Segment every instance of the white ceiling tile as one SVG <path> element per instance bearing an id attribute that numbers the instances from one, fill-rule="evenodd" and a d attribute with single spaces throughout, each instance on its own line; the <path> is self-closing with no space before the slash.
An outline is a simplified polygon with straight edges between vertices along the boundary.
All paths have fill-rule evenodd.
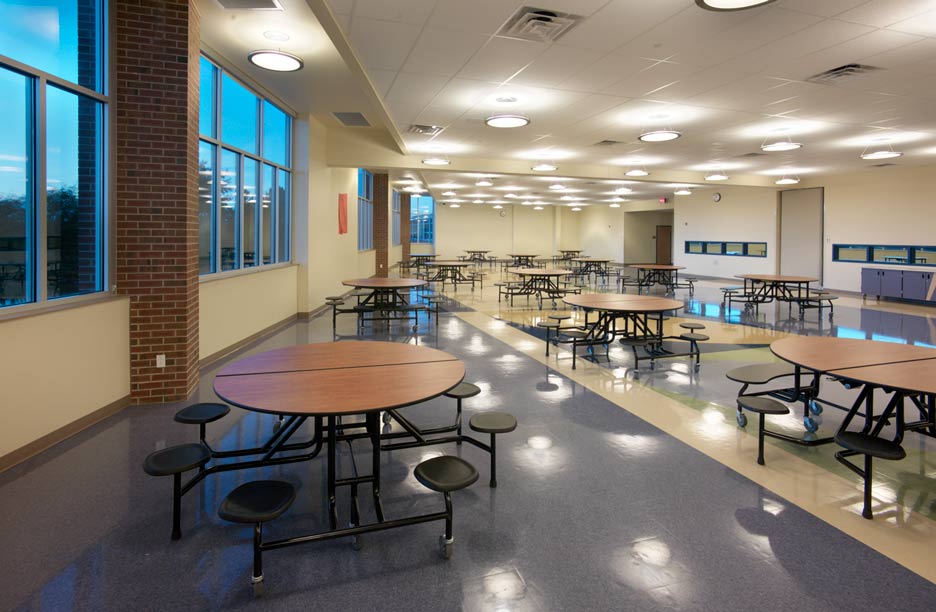
<path id="1" fill-rule="evenodd" d="M 539 87 L 549 87 L 561 82 L 584 69 L 598 60 L 602 55 L 596 52 L 572 48 L 557 44 L 553 44 L 530 65 L 510 82 L 517 84 Z"/>
<path id="2" fill-rule="evenodd" d="M 418 25 L 422 25 L 430 15 L 435 5 L 435 0 L 356 0 L 354 8 L 354 16 Z"/>
<path id="3" fill-rule="evenodd" d="M 609 0 L 536 0 L 532 5 L 539 9 L 568 13 L 587 17 L 592 15 L 597 11 L 607 5 Z"/>
<path id="4" fill-rule="evenodd" d="M 417 112 L 432 102 L 447 82 L 448 78 L 443 76 L 416 74 L 400 72 L 385 98 L 386 102 L 407 102 L 416 107 Z"/>
<path id="5" fill-rule="evenodd" d="M 835 16 L 838 19 L 875 27 L 886 27 L 934 9 L 934 0 L 872 0 L 865 4 Z"/>
<path id="6" fill-rule="evenodd" d="M 517 8 L 526 3 L 513 0 L 439 0 L 436 7 L 427 23 L 428 27 L 472 32 L 492 35 Z"/>
<path id="7" fill-rule="evenodd" d="M 655 0 L 651 2 L 640 2 L 632 0 L 613 0 L 604 8 L 563 36 L 560 41 L 563 45 L 604 52 L 611 51 L 629 40 L 650 29 L 687 7 L 686 0 Z"/>
<path id="8" fill-rule="evenodd" d="M 443 75 L 455 75 L 485 43 L 489 39 L 485 35 L 469 32 L 465 32 L 427 28 L 423 31 L 402 69 L 409 72 Z"/>
<path id="9" fill-rule="evenodd" d="M 868 2 L 868 0 L 784 0 L 782 6 L 784 9 L 795 10 L 818 16 L 826 17 L 830 17 L 851 9 Z"/>
<path id="10" fill-rule="evenodd" d="M 936 9 L 897 23 L 889 27 L 892 30 L 931 37 L 936 37 Z"/>
<path id="11" fill-rule="evenodd" d="M 546 50 L 545 44 L 498 37 L 494 37 L 475 54 L 472 58 L 458 73 L 459 78 L 474 79 L 480 79 L 500 82 L 506 80 L 525 67 Z"/>
<path id="12" fill-rule="evenodd" d="M 883 68 L 898 68 L 936 58 L 936 40 L 925 39 L 918 42 L 864 58 L 863 62 L 875 66 Z"/>
<path id="13" fill-rule="evenodd" d="M 475 106 L 495 91 L 499 85 L 490 82 L 462 79 L 453 79 L 440 91 L 434 103 L 438 107 L 462 113 Z"/>
<path id="14" fill-rule="evenodd" d="M 346 36 L 349 36 L 350 30 L 351 14 L 336 14 L 336 20 Z"/>
<path id="15" fill-rule="evenodd" d="M 355 0 L 326 0 L 333 13 L 337 15 L 350 15 L 354 4 Z"/>
<path id="16" fill-rule="evenodd" d="M 373 83 L 377 92 L 381 97 L 386 96 L 397 74 L 397 71 L 388 70 L 368 69 L 367 74 Z"/>
<path id="17" fill-rule="evenodd" d="M 415 42 L 420 30 L 418 26 L 355 17 L 352 21 L 351 27 L 350 40 L 358 56 L 365 67 L 370 68 L 389 70 L 399 70 Z"/>
<path id="18" fill-rule="evenodd" d="M 649 60 L 642 60 L 646 64 L 642 69 L 630 75 L 616 84 L 605 89 L 602 93 L 618 96 L 631 97 L 640 97 L 651 96 L 666 86 L 671 86 L 682 79 L 698 72 L 698 67 L 682 64 L 666 62 L 660 63 Z"/>
<path id="19" fill-rule="evenodd" d="M 597 93 L 644 68 L 647 64 L 645 60 L 639 57 L 630 57 L 614 55 L 607 55 L 558 84 L 557 88 L 579 91 Z"/>

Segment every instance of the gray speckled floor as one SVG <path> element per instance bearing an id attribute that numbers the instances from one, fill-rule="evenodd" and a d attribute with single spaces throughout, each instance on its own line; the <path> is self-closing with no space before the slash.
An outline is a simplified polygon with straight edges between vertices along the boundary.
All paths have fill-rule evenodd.
<path id="1" fill-rule="evenodd" d="M 455 494 L 455 558 L 442 562 L 435 551 L 441 524 L 435 523 L 364 536 L 364 548 L 356 553 L 345 540 L 272 551 L 264 556 L 267 596 L 255 602 L 249 589 L 250 530 L 218 520 L 215 510 L 225 494 L 242 482 L 262 476 L 286 479 L 300 487 L 297 502 L 267 530 L 272 537 L 323 528 L 324 461 L 220 475 L 208 479 L 183 500 L 183 540 L 170 543 L 170 480 L 147 477 L 140 468 L 144 456 L 159 446 L 196 440 L 197 429 L 172 422 L 177 405 L 133 407 L 0 476 L 0 530 L 2 534 L 0 610 L 192 610 L 211 609 L 316 610 L 707 610 L 726 612 L 737 610 L 934 610 L 936 586 L 614 405 L 452 316 L 443 315 L 441 326 L 420 330 L 420 342 L 451 352 L 465 361 L 468 378 L 482 387 L 482 394 L 465 402 L 467 416 L 478 410 L 504 409 L 518 416 L 520 428 L 499 440 L 499 488 L 487 488 L 488 457 L 470 445 L 413 449 L 383 454 L 383 497 L 388 517 L 443 507 L 441 497 L 422 488 L 411 475 L 420 460 L 442 451 L 461 455 L 476 465 L 483 476 L 475 486 Z M 226 448 L 259 442 L 272 431 L 274 418 L 236 411 L 208 429 L 212 444 Z M 330 316 L 292 326 L 249 350 L 255 352 L 283 345 L 331 339 Z M 441 423 L 453 414 L 453 400 L 439 399 L 405 411 L 420 423 Z M 213 399 L 211 380 L 219 365 L 205 373 L 198 399 Z M 369 456 L 365 443 L 356 443 L 354 457 L 365 472 Z M 340 449 L 341 470 L 349 475 L 352 459 L 346 445 Z M 347 492 L 339 501 L 342 519 L 347 519 Z"/>

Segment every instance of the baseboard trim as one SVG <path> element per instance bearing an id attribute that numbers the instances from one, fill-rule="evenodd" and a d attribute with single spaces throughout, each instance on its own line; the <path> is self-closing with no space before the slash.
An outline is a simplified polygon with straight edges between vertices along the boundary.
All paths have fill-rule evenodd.
<path id="1" fill-rule="evenodd" d="M 131 396 L 127 395 L 27 444 L 20 448 L 0 457 L 0 473 L 5 471 L 48 449 L 53 446 L 68 439 L 95 424 L 121 411 L 131 405 Z"/>
<path id="2" fill-rule="evenodd" d="M 297 314 L 293 314 L 284 319 L 245 338 L 199 361 L 198 368 L 202 369 L 236 352 L 253 343 L 266 335 L 271 334 L 293 323 L 299 318 Z"/>

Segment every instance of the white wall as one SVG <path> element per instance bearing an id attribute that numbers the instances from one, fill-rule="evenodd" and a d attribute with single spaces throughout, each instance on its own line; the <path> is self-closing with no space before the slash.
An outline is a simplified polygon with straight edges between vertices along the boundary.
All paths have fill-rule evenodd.
<path id="1" fill-rule="evenodd" d="M 0 457 L 55 431 L 129 395 L 130 383 L 129 298 L 112 298 L 107 300 L 31 316 L 25 316 L 0 322 L 0 411 Z"/>
<path id="2" fill-rule="evenodd" d="M 676 196 L 674 207 L 674 264 L 686 267 L 686 273 L 723 278 L 731 278 L 738 274 L 753 273 L 777 273 L 777 190 L 770 188 L 736 187 L 725 186 L 718 190 L 722 195 L 721 202 L 715 203 L 712 199 L 714 190 L 700 190 L 689 196 Z M 767 257 L 763 258 L 707 255 L 684 253 L 686 240 L 767 242 Z"/>
<path id="3" fill-rule="evenodd" d="M 621 261 L 629 263 L 656 263 L 656 225 L 674 225 L 674 214 L 672 209 L 635 212 L 623 212 L 623 255 Z M 675 256 L 676 246 L 674 241 L 673 250 Z"/>
<path id="4" fill-rule="evenodd" d="M 199 359 L 204 359 L 288 318 L 297 313 L 297 274 L 300 267 L 292 265 L 285 267 L 201 282 L 199 286 Z"/>
<path id="5" fill-rule="evenodd" d="M 436 237 L 435 252 L 442 257 L 451 259 L 465 254 L 464 249 L 490 250 L 492 255 L 502 257 L 511 252 L 528 252 L 544 257 L 552 257 L 557 247 L 554 243 L 554 217 L 550 207 L 538 212 L 531 207 L 508 205 L 498 211 L 491 206 L 466 204 L 457 209 L 436 204 Z M 413 252 L 432 252 L 428 249 L 418 250 L 414 246 Z"/>
<path id="6" fill-rule="evenodd" d="M 531 206 L 514 206 L 510 207 L 513 213 L 512 242 L 512 252 L 536 254 L 543 258 L 550 257 L 556 252 L 556 246 L 554 242 L 554 217 L 548 209 L 537 211 Z"/>
<path id="7" fill-rule="evenodd" d="M 935 245 L 936 239 L 933 229 L 936 225 L 936 206 L 933 201 L 936 190 L 936 167 L 919 167 L 869 169 L 860 173 L 830 176 L 809 181 L 804 187 L 825 186 L 824 285 L 829 289 L 860 291 L 860 268 L 874 264 L 832 262 L 832 244 Z"/>
<path id="8" fill-rule="evenodd" d="M 579 238 L 578 243 L 588 256 L 601 259 L 609 259 L 616 262 L 621 262 L 624 257 L 624 215 L 620 209 L 613 209 L 605 205 L 592 205 L 584 208 L 577 214 L 579 222 Z"/>

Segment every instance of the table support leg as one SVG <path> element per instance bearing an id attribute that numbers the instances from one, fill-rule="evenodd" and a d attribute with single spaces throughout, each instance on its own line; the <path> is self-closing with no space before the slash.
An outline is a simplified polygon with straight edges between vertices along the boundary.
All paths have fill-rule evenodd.
<path id="1" fill-rule="evenodd" d="M 372 485 L 374 506 L 377 520 L 381 522 L 385 521 L 380 498 L 380 438 L 379 419 L 377 413 L 368 413 L 366 417 L 372 448 L 372 475 L 373 481 Z"/>
<path id="2" fill-rule="evenodd" d="M 328 433 L 327 472 L 327 482 L 330 520 L 331 530 L 337 529 L 338 521 L 336 497 L 336 449 L 337 441 L 336 418 L 334 415 L 329 415 L 327 423 Z"/>

